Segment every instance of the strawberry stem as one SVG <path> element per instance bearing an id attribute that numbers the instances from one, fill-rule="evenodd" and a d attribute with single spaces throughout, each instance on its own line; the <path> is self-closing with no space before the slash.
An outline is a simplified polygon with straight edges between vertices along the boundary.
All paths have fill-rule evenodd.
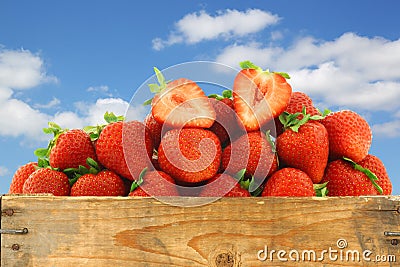
<path id="1" fill-rule="evenodd" d="M 307 123 L 308 121 L 313 120 L 315 121 L 324 119 L 325 116 L 318 115 L 314 115 L 312 116 L 306 112 L 306 108 L 307 107 L 303 106 L 302 112 L 293 113 L 293 114 L 284 111 L 279 117 L 280 122 L 284 125 L 284 130 L 289 129 L 289 128 L 295 132 L 298 132 L 299 128 L 303 125 Z M 300 121 L 298 118 L 299 115 L 303 115 L 303 117 Z"/>
<path id="2" fill-rule="evenodd" d="M 327 186 L 328 182 L 326 182 L 322 184 L 314 184 L 313 187 L 316 193 L 316 196 L 319 197 L 326 197 L 329 191 L 328 190 Z"/>
<path id="3" fill-rule="evenodd" d="M 247 60 L 245 61 L 239 63 L 239 64 L 242 69 L 254 69 L 261 72 L 266 73 L 272 73 L 267 69 L 268 70 L 264 70 L 260 67 L 251 62 L 252 61 Z M 280 75 L 286 79 L 290 79 L 290 75 L 288 73 L 282 72 L 272 72 Z"/>
<path id="4" fill-rule="evenodd" d="M 343 159 L 351 164 L 352 164 L 353 168 L 356 170 L 360 171 L 366 175 L 372 183 L 376 189 L 380 194 L 383 194 L 383 190 L 379 184 L 376 181 L 380 180 L 379 179 L 373 172 L 368 169 L 363 167 L 352 160 L 348 158 L 344 157 L 343 158 Z"/>
<path id="5" fill-rule="evenodd" d="M 130 190 L 130 192 L 132 192 L 141 185 L 143 184 L 143 179 L 148 169 L 146 166 L 141 172 L 139 175 L 139 176 L 138 180 L 134 180 L 132 183 Z"/>

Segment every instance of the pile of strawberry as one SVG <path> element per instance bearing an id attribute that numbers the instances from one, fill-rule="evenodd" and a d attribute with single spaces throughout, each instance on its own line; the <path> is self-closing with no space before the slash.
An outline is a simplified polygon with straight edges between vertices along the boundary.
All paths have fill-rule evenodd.
<path id="1" fill-rule="evenodd" d="M 301 92 L 292 92 L 288 74 L 263 70 L 248 61 L 240 63 L 242 69 L 235 78 L 232 90 L 226 90 L 219 94 L 206 95 L 196 82 L 183 78 L 167 82 L 159 70 L 155 68 L 158 83 L 148 85 L 155 96 L 144 104 L 151 104 L 151 111 L 143 121 L 127 121 L 122 117 L 107 112 L 104 117 L 106 124 L 70 130 L 64 129 L 53 123 L 44 129 L 45 133 L 54 135 L 47 147 L 34 151 L 39 160 L 22 166 L 14 173 L 9 192 L 26 194 L 49 193 L 59 196 L 204 196 L 210 197 L 233 196 L 348 196 L 391 194 L 392 186 L 384 166 L 380 159 L 369 153 L 372 140 L 371 130 L 367 122 L 358 114 L 349 110 L 319 112 L 307 95 Z"/>

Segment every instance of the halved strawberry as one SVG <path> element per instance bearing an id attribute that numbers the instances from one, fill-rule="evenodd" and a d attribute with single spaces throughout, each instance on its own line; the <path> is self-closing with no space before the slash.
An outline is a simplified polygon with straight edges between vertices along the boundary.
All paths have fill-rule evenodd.
<path id="1" fill-rule="evenodd" d="M 291 86 L 287 83 L 286 78 L 290 78 L 288 74 L 284 73 L 272 72 L 268 70 L 263 70 L 249 61 L 240 62 L 242 69 L 235 78 L 233 88 L 233 94 L 234 106 L 239 118 L 245 127 L 247 131 L 253 131 L 257 130 L 270 120 L 280 115 L 286 108 L 289 102 L 291 96 L 292 90 Z"/>
<path id="2" fill-rule="evenodd" d="M 203 91 L 194 81 L 184 78 L 180 78 L 171 82 L 167 82 L 161 72 L 156 68 L 154 68 L 159 84 L 149 84 L 150 90 L 151 92 L 156 93 L 151 102 L 152 108 L 152 114 L 159 123 L 178 128 L 183 127 L 209 128 L 214 122 L 216 115 L 213 107 Z M 146 101 L 145 104 L 150 103 Z"/>

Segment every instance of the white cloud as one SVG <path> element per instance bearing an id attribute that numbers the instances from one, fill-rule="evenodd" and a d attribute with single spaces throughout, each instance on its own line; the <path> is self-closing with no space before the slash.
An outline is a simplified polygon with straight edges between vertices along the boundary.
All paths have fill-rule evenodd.
<path id="1" fill-rule="evenodd" d="M 52 108 L 59 105 L 61 102 L 60 100 L 55 97 L 52 97 L 54 98 L 47 103 L 45 104 L 35 104 L 34 107 L 40 109 L 47 109 Z"/>
<path id="2" fill-rule="evenodd" d="M 167 46 L 173 45 L 179 43 L 194 44 L 206 40 L 221 38 L 229 39 L 233 37 L 239 37 L 258 32 L 271 25 L 275 24 L 279 21 L 280 17 L 269 12 L 258 9 L 250 9 L 243 11 L 228 9 L 223 11 L 219 11 L 215 16 L 213 16 L 204 11 L 192 13 L 186 15 L 176 23 L 173 31 L 171 31 L 167 39 L 165 40 L 158 38 L 153 39 L 153 49 L 160 50 Z"/>
<path id="3" fill-rule="evenodd" d="M 226 47 L 217 57 L 215 61 L 234 66 L 244 60 L 250 60 L 262 67 L 266 67 L 276 71 L 287 71 L 291 77 L 290 82 L 294 90 L 306 92 L 312 97 L 325 104 L 329 107 L 340 106 L 362 110 L 373 110 L 392 111 L 400 108 L 400 81 L 400 40 L 392 41 L 378 37 L 374 38 L 363 37 L 352 33 L 346 33 L 332 41 L 325 41 L 307 37 L 297 40 L 293 45 L 286 49 L 274 46 L 263 47 L 259 42 L 246 45 L 234 45 Z"/>
<path id="4" fill-rule="evenodd" d="M 9 174 L 10 173 L 9 169 L 3 166 L 0 166 L 0 176 L 5 176 Z"/>
<path id="5" fill-rule="evenodd" d="M 386 122 L 384 123 L 376 124 L 372 126 L 372 131 L 375 137 L 376 136 L 390 137 L 392 138 L 399 137 L 400 135 L 400 120 L 394 120 L 392 121 Z"/>
<path id="6" fill-rule="evenodd" d="M 0 87 L 3 87 L 15 89 L 28 89 L 38 85 L 45 82 L 55 82 L 58 80 L 53 76 L 48 76 L 44 70 L 44 62 L 38 54 L 34 54 L 27 50 L 8 50 L 0 49 Z"/>

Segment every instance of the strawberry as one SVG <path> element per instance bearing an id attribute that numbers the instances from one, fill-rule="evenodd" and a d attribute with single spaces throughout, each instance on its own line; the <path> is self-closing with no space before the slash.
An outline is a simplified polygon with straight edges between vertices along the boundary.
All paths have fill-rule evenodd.
<path id="1" fill-rule="evenodd" d="M 283 168 L 274 173 L 267 181 L 263 190 L 260 196 L 277 196 L 298 197 L 315 196 L 316 194 L 314 188 L 313 183 L 310 177 L 304 172 L 298 169 L 294 168 Z"/>
<path id="2" fill-rule="evenodd" d="M 327 115 L 321 122 L 324 125 L 328 132 L 329 140 L 329 159 L 334 160 L 346 157 L 351 159 L 357 163 L 366 157 L 370 148 L 372 140 L 372 133 L 370 127 L 364 118 L 352 111 L 346 110 L 342 111 L 334 112 Z"/>
<path id="3" fill-rule="evenodd" d="M 151 112 L 145 117 L 144 122 L 145 126 L 148 128 L 151 134 L 153 140 L 154 148 L 157 149 L 158 149 L 161 140 L 163 124 L 157 122 Z M 164 128 L 164 132 L 166 131 Z"/>
<path id="4" fill-rule="evenodd" d="M 46 193 L 50 193 L 56 196 L 68 196 L 70 192 L 70 186 L 68 178 L 66 174 L 62 172 L 57 171 L 50 168 L 40 168 L 31 174 L 25 182 L 23 188 L 22 193 L 27 194 Z"/>
<path id="5" fill-rule="evenodd" d="M 310 116 L 317 115 L 322 115 L 318 109 L 314 107 L 312 100 L 309 96 L 302 92 L 292 92 L 289 103 L 285 111 L 290 114 L 301 113 L 305 107 L 306 113 L 307 114 L 312 115 Z M 276 136 L 280 135 L 284 131 L 282 123 L 279 121 L 279 117 L 275 119 L 276 131 L 277 132 Z M 303 114 L 299 114 L 298 118 L 300 121 L 303 117 Z"/>
<path id="6" fill-rule="evenodd" d="M 322 115 L 318 109 L 314 107 L 312 100 L 308 95 L 302 92 L 292 92 L 290 100 L 288 105 L 285 111 L 292 114 L 299 112 L 302 112 L 303 108 L 306 108 L 306 113 L 312 116 L 313 115 Z M 297 118 L 302 119 L 302 115 L 301 115 Z"/>
<path id="7" fill-rule="evenodd" d="M 138 181 L 133 182 L 129 196 L 141 196 L 145 197 L 150 196 L 179 196 L 179 194 L 173 178 L 169 175 L 162 171 L 148 171 L 145 169 L 140 175 Z"/>
<path id="8" fill-rule="evenodd" d="M 280 162 L 284 166 L 297 168 L 305 172 L 311 178 L 314 183 L 319 183 L 323 177 L 325 168 L 328 161 L 329 149 L 328 132 L 322 124 L 316 121 L 306 121 L 312 118 L 317 119 L 321 119 L 321 116 L 314 116 L 312 117 L 308 114 L 302 114 L 303 116 L 302 120 L 298 120 L 298 113 L 291 115 L 285 113 L 280 116 L 283 125 L 288 128 L 280 135 L 276 138 L 276 148 Z"/>
<path id="9" fill-rule="evenodd" d="M 138 121 L 132 121 L 126 122 L 118 121 L 109 124 L 102 130 L 96 144 L 96 152 L 98 160 L 104 167 L 127 179 L 132 180 L 139 175 L 143 168 L 151 166 L 151 158 L 153 151 L 153 147 L 151 135 L 149 131 L 144 124 Z"/>
<path id="10" fill-rule="evenodd" d="M 245 168 L 247 174 L 255 177 L 258 181 L 263 180 L 273 172 L 276 170 L 277 166 L 276 156 L 274 152 L 273 143 L 268 139 L 266 134 L 257 131 L 244 134 L 225 148 L 222 155 L 222 169 L 228 173 L 233 175 Z"/>
<path id="11" fill-rule="evenodd" d="M 29 175 L 36 171 L 37 163 L 35 162 L 31 162 L 19 167 L 14 174 L 10 185 L 9 194 L 17 194 L 22 193 L 24 184 L 27 179 L 28 179 Z"/>
<path id="12" fill-rule="evenodd" d="M 253 131 L 258 130 L 266 123 L 272 119 L 279 116 L 286 108 L 289 102 L 291 96 L 292 88 L 287 82 L 285 78 L 289 78 L 288 74 L 283 73 L 264 71 L 259 67 L 248 61 L 239 63 L 242 69 L 235 78 L 233 88 L 233 98 L 235 111 L 247 131 Z"/>
<path id="13" fill-rule="evenodd" d="M 208 183 L 204 187 L 199 194 L 200 197 L 223 197 L 221 196 L 230 197 L 249 197 L 251 196 L 248 190 L 241 186 L 240 182 L 231 176 L 227 174 L 218 174 L 206 182 Z"/>
<path id="14" fill-rule="evenodd" d="M 91 173 L 85 174 L 79 177 L 73 185 L 71 189 L 71 196 L 123 196 L 125 192 L 125 185 L 123 180 L 115 173 L 109 170 L 104 170 L 95 174 Z"/>
<path id="15" fill-rule="evenodd" d="M 154 68 L 159 84 L 149 84 L 150 89 L 155 95 L 151 101 L 152 109 L 152 114 L 157 122 L 176 128 L 186 127 L 209 128 L 214 122 L 216 115 L 214 110 L 203 90 L 193 81 L 185 78 L 181 78 L 170 82 L 166 82 L 164 77 L 160 71 L 156 68 Z M 145 104 L 149 104 L 151 102 L 146 100 Z"/>
<path id="16" fill-rule="evenodd" d="M 363 160 L 358 163 L 356 163 L 350 159 L 346 158 L 336 160 L 329 163 L 327 167 L 323 181 L 327 182 L 328 194 L 330 196 L 353 196 L 370 195 L 387 194 L 391 194 L 392 186 L 383 163 L 376 156 L 368 155 Z"/>
<path id="17" fill-rule="evenodd" d="M 69 168 L 76 168 L 80 165 L 86 166 L 86 158 L 96 158 L 95 149 L 89 135 L 81 129 L 75 129 L 69 130 L 63 129 L 55 123 L 50 122 L 48 128 L 43 129 L 45 133 L 54 133 L 54 138 L 49 143 L 47 148 L 36 149 L 35 154 L 40 158 L 48 158 L 52 168 L 56 168 L 62 170 Z"/>
<path id="18" fill-rule="evenodd" d="M 245 130 L 243 126 L 239 124 L 233 105 L 232 94 L 232 90 L 224 90 L 222 96 L 215 94 L 208 95 L 216 113 L 216 119 L 213 124 L 209 129 L 217 135 L 220 140 L 221 144 L 224 146 L 237 137 L 243 134 Z"/>
<path id="19" fill-rule="evenodd" d="M 191 183 L 195 183 L 207 180 L 214 176 L 217 172 L 219 168 L 221 159 L 221 145 L 217 136 L 209 130 L 196 128 L 185 128 L 181 129 L 176 129 L 168 131 L 162 138 L 158 153 L 158 161 L 162 170 L 170 175 L 177 181 Z"/>

